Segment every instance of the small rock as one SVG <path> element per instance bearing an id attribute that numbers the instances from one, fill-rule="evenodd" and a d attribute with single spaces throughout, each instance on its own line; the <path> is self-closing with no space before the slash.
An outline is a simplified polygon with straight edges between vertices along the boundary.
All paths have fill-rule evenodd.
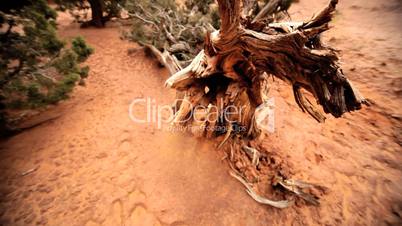
<path id="1" fill-rule="evenodd" d="M 107 153 L 103 152 L 99 154 L 96 156 L 96 158 L 101 159 L 106 158 L 108 156 Z"/>

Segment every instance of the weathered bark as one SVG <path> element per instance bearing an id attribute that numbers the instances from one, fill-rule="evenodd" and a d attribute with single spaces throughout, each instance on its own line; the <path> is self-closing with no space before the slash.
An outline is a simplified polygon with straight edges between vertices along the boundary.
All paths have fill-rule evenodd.
<path id="1" fill-rule="evenodd" d="M 226 134 L 219 146 L 226 146 L 226 151 L 230 157 L 229 162 L 234 170 L 248 181 L 258 180 L 258 176 L 265 173 L 271 175 L 270 181 L 276 180 L 277 184 L 313 204 L 318 204 L 318 199 L 304 192 L 304 188 L 310 187 L 287 179 L 290 175 L 276 164 L 272 165 L 269 161 L 261 161 L 273 154 L 265 150 L 256 150 L 260 147 L 251 141 L 262 133 L 256 121 L 256 109 L 267 101 L 268 83 L 268 76 L 276 77 L 289 83 L 293 89 L 296 103 L 319 122 L 324 122 L 325 118 L 324 113 L 314 107 L 301 91 L 303 89 L 311 93 L 322 107 L 324 111 L 338 118 L 347 112 L 360 109 L 362 105 L 367 103 L 346 77 L 339 66 L 337 54 L 335 50 L 322 44 L 320 40 L 320 34 L 329 29 L 329 23 L 338 1 L 333 0 L 310 20 L 302 22 L 267 23 L 263 18 L 275 11 L 277 7 L 268 5 L 255 19 L 247 17 L 251 1 L 245 0 L 218 0 L 221 23 L 220 30 L 206 36 L 204 49 L 194 59 L 190 65 L 173 75 L 166 81 L 166 85 L 184 93 L 184 101 L 175 117 L 174 122 L 190 126 L 195 135 L 211 137 Z M 182 122 L 182 118 L 188 118 L 188 114 L 204 114 L 204 119 L 211 113 L 210 109 L 214 109 L 218 116 L 212 120 L 198 120 L 193 119 Z M 213 130 L 212 135 L 207 126 L 225 126 L 224 130 Z M 263 203 L 272 203 L 268 201 L 263 201 L 254 193 L 249 191 L 250 196 Z M 230 105 L 242 110 L 242 114 L 237 113 L 227 109 Z M 209 110 L 200 113 L 199 106 Z M 279 1 L 272 0 L 269 4 L 278 4 Z M 281 203 L 272 205 L 279 207 L 286 206 Z M 247 129 L 238 130 L 239 126 Z M 253 155 L 258 152 L 257 156 Z"/>

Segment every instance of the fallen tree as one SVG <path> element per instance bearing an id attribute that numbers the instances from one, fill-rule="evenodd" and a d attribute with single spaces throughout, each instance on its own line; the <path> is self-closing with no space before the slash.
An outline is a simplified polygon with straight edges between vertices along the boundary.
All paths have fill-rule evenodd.
<path id="1" fill-rule="evenodd" d="M 275 160 L 275 154 L 261 147 L 258 138 L 263 132 L 258 115 L 258 109 L 267 104 L 267 95 L 269 88 L 268 77 L 275 77 L 285 81 L 293 88 L 295 100 L 302 110 L 310 115 L 319 122 L 324 122 L 326 113 L 338 117 L 347 112 L 361 109 L 362 105 L 367 103 L 343 73 L 339 65 L 336 51 L 320 42 L 320 34 L 329 29 L 328 23 L 330 22 L 338 1 L 332 0 L 319 12 L 309 20 L 302 22 L 279 22 L 272 16 L 279 8 L 273 4 L 280 1 L 271 1 L 253 17 L 251 12 L 255 1 L 249 0 L 218 0 L 219 12 L 221 23 L 220 31 L 207 32 L 203 48 L 188 66 L 183 69 L 169 53 L 161 54 L 151 46 L 148 46 L 163 64 L 167 66 L 173 74 L 166 82 L 166 86 L 177 89 L 181 100 L 177 102 L 178 109 L 173 120 L 174 124 L 189 126 L 193 134 L 197 136 L 221 139 L 219 147 L 224 149 L 227 154 L 226 158 L 234 172 L 230 174 L 245 185 L 250 196 L 258 202 L 280 208 L 284 208 L 290 205 L 293 199 L 288 194 L 295 195 L 312 204 L 318 205 L 318 196 L 324 191 L 322 187 L 290 179 L 290 174 L 286 166 Z M 322 107 L 324 112 L 316 108 L 304 93 L 309 92 Z M 287 200 L 279 201 L 272 201 L 262 196 L 271 195 L 276 199 L 281 198 Z M 278 187 L 287 192 L 274 193 Z"/>

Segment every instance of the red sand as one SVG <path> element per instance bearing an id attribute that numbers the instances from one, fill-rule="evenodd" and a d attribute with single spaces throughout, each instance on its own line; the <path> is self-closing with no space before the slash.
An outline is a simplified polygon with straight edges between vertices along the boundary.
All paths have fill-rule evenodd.
<path id="1" fill-rule="evenodd" d="M 265 146 L 275 151 L 292 166 L 296 178 L 327 186 L 330 192 L 322 197 L 320 207 L 297 206 L 281 210 L 257 204 L 246 194 L 242 185 L 228 175 L 228 166 L 220 161 L 224 154 L 216 151 L 213 144 L 186 135 L 159 131 L 155 124 L 136 125 L 128 118 L 128 106 L 134 98 L 151 96 L 164 105 L 172 103 L 175 92 L 162 87 L 167 75 L 166 70 L 158 68 L 156 63 L 138 52 L 129 56 L 126 50 L 137 46 L 119 39 L 118 29 L 114 27 L 103 29 L 80 29 L 61 15 L 59 31 L 64 38 L 82 34 L 96 50 L 95 54 L 88 60 L 91 70 L 87 86 L 77 88 L 71 99 L 41 115 L 62 115 L 57 119 L 0 143 L 0 225 L 248 225 L 366 225 L 401 224 L 402 210 L 401 98 L 402 88 L 402 31 L 400 27 L 402 8 L 400 1 L 358 0 L 342 0 L 333 24 L 334 28 L 325 34 L 325 40 L 331 45 L 341 50 L 344 71 L 365 96 L 374 102 L 373 106 L 337 119 L 329 118 L 325 124 L 319 124 L 300 111 L 293 99 L 290 87 L 276 81 L 271 93 L 276 101 L 276 132 L 265 139 Z M 325 4 L 325 0 L 303 0 L 291 8 L 290 14 L 296 19 L 309 17 Z M 31 169 L 36 169 L 25 177 L 20 174 Z"/>

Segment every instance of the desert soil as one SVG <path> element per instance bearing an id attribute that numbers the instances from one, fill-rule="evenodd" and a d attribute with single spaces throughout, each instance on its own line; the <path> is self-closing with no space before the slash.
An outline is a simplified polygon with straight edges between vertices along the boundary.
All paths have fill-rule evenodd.
<path id="1" fill-rule="evenodd" d="M 281 210 L 257 204 L 248 196 L 240 184 L 228 175 L 228 166 L 222 161 L 223 153 L 216 150 L 214 143 L 194 138 L 183 133 L 159 130 L 155 123 L 139 124 L 131 121 L 127 113 L 132 99 L 150 97 L 158 104 L 170 104 L 175 98 L 174 92 L 162 86 L 169 74 L 141 51 L 126 51 L 139 46 L 119 39 L 119 26 L 111 24 L 105 29 L 80 29 L 65 16 L 59 18 L 59 34 L 66 39 L 82 34 L 97 51 L 87 62 L 91 71 L 85 87 L 78 87 L 70 99 L 32 119 L 36 121 L 53 116 L 57 118 L 40 126 L 24 132 L 0 143 L 0 225 L 175 225 L 402 225 L 402 111 L 401 107 L 402 81 L 402 2 L 397 0 L 342 0 L 340 4 L 332 28 L 323 38 L 326 42 L 340 50 L 344 72 L 373 104 L 358 112 L 347 114 L 340 119 L 329 118 L 325 124 L 319 124 L 301 112 L 294 102 L 290 87 L 275 80 L 270 96 L 275 98 L 276 131 L 265 138 L 264 145 L 277 153 L 292 168 L 295 178 L 328 186 L 328 192 L 322 197 L 320 207 L 303 205 Z M 326 0 L 302 0 L 291 8 L 290 12 L 294 19 L 308 18 L 325 4 Z M 134 108 L 134 113 L 144 116 L 144 108 Z"/>

